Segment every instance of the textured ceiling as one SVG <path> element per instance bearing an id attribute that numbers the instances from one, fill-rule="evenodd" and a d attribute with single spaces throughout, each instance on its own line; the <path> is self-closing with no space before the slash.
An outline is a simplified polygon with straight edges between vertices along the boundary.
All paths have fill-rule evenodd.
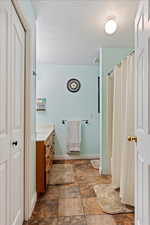
<path id="1" fill-rule="evenodd" d="M 101 47 L 134 47 L 134 20 L 138 1 L 134 0 L 63 0 L 32 0 L 37 17 L 37 48 L 38 62 L 57 64 L 75 64 L 86 65 L 93 64 L 94 59 L 98 54 L 98 49 Z M 109 17 L 114 17 L 118 24 L 118 30 L 114 35 L 110 36 L 104 33 L 104 25 L 108 18 Z"/>

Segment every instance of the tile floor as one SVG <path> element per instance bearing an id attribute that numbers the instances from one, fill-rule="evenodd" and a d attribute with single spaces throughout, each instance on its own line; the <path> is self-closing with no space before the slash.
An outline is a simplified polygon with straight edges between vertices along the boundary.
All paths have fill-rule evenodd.
<path id="1" fill-rule="evenodd" d="M 75 184 L 61 185 L 53 185 L 49 186 L 47 192 L 39 198 L 30 221 L 24 223 L 24 225 L 134 225 L 134 214 L 120 214 L 112 216 L 104 213 L 100 207 L 97 202 L 95 193 L 93 189 L 93 185 L 100 183 L 105 183 L 103 184 L 111 183 L 111 176 L 99 176 L 98 170 L 94 169 L 91 164 L 89 160 L 70 160 L 68 161 L 55 161 L 55 163 L 72 163 L 74 168 L 75 180 Z"/>

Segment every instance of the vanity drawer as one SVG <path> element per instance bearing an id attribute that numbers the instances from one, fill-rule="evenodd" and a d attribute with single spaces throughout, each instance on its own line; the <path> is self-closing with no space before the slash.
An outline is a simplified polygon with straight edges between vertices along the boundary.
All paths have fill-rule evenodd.
<path id="1" fill-rule="evenodd" d="M 53 165 L 53 161 L 51 159 L 50 162 L 50 166 L 49 164 L 50 171 Z"/>
<path id="2" fill-rule="evenodd" d="M 53 132 L 45 142 L 45 144 L 47 147 L 51 147 L 54 143 L 54 134 Z"/>
<path id="3" fill-rule="evenodd" d="M 45 150 L 45 158 L 48 158 L 50 156 L 51 152 L 51 148 L 50 147 L 46 147 Z"/>
<path id="4" fill-rule="evenodd" d="M 45 186 L 47 186 L 49 182 L 50 171 L 46 171 L 48 172 L 45 172 Z"/>
<path id="5" fill-rule="evenodd" d="M 50 141 L 50 137 L 44 142 L 46 143 L 44 143 L 46 147 L 50 147 L 51 146 Z"/>

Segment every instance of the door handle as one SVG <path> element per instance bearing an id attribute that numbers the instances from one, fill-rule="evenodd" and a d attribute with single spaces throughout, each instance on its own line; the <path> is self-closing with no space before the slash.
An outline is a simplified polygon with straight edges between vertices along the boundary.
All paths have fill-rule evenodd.
<path id="1" fill-rule="evenodd" d="M 131 142 L 136 142 L 137 144 L 137 136 L 128 136 L 128 141 Z"/>
<path id="2" fill-rule="evenodd" d="M 12 142 L 13 147 L 14 146 L 17 146 L 19 144 L 17 143 L 19 142 L 16 141 Z"/>

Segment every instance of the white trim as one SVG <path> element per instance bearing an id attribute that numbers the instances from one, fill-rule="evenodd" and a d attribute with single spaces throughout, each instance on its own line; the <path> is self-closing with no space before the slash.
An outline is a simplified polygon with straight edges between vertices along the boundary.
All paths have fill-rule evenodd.
<path id="1" fill-rule="evenodd" d="M 55 155 L 54 160 L 66 160 L 81 159 L 99 159 L 99 154 L 93 154 L 79 155 L 70 155 L 67 154 L 63 155 Z"/>
<path id="2" fill-rule="evenodd" d="M 32 211 L 36 202 L 37 196 L 35 192 L 32 197 L 31 182 L 32 182 L 31 177 L 31 165 L 32 167 L 30 156 L 31 150 L 31 135 L 32 137 L 31 130 L 31 109 L 32 105 L 31 100 L 31 86 L 33 59 L 33 54 L 32 50 L 33 45 L 32 38 L 32 29 L 30 25 L 28 23 L 26 18 L 23 14 L 21 7 L 21 1 L 15 0 L 11 0 L 24 27 L 26 34 L 26 62 L 25 71 L 26 69 L 25 78 L 25 149 L 25 174 L 24 195 L 24 219 L 27 221 L 30 217 L 32 213 Z"/>
<path id="3" fill-rule="evenodd" d="M 100 177 L 102 174 L 102 167 L 100 165 L 99 170 Z"/>
<path id="4" fill-rule="evenodd" d="M 37 199 L 37 193 L 34 193 L 33 197 L 32 198 L 31 204 L 30 215 L 31 218 L 32 214 L 32 213 L 35 207 L 35 206 Z"/>
<path id="5" fill-rule="evenodd" d="M 100 161 L 99 174 L 102 175 L 103 174 L 102 169 L 102 157 L 100 157 Z"/>

